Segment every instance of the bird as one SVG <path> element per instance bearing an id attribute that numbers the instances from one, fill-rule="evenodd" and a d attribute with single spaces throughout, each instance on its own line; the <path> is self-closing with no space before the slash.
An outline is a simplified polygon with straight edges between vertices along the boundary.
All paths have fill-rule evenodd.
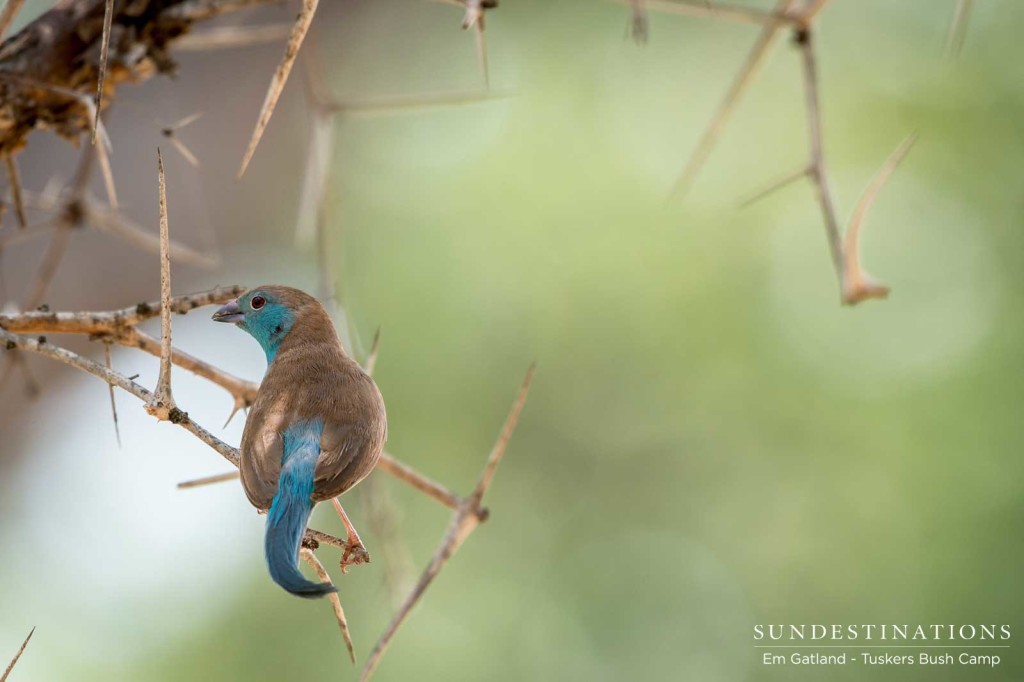
<path id="1" fill-rule="evenodd" d="M 337 590 L 331 583 L 308 581 L 298 569 L 299 552 L 307 524 L 316 503 L 335 498 L 351 489 L 375 468 L 387 437 L 387 420 L 383 398 L 373 379 L 345 352 L 328 313 L 314 297 L 298 289 L 280 285 L 264 285 L 249 290 L 220 307 L 211 317 L 215 321 L 234 324 L 254 337 L 265 353 L 268 367 L 246 419 L 240 447 L 241 480 L 247 498 L 258 510 L 267 512 L 264 553 L 271 579 L 290 594 L 308 598 L 322 597 Z M 339 505 L 338 509 L 347 528 L 349 549 L 356 545 L 365 552 L 355 530 Z"/>

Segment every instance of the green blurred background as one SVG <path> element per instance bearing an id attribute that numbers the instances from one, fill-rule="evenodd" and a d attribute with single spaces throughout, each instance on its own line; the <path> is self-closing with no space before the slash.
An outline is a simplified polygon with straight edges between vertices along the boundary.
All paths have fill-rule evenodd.
<path id="1" fill-rule="evenodd" d="M 384 338 L 376 376 L 389 408 L 391 452 L 460 492 L 471 489 L 529 363 L 539 364 L 534 389 L 487 501 L 493 517 L 471 537 L 394 640 L 375 680 L 1012 680 L 1024 678 L 1024 661 L 1010 648 L 998 668 L 768 668 L 751 646 L 754 623 L 994 623 L 1021 626 L 1021 345 L 1024 67 L 1019 36 L 1024 6 L 1007 0 L 976 3 L 962 55 L 946 60 L 941 49 L 954 2 L 835 0 L 822 15 L 819 36 L 827 151 L 843 216 L 888 154 L 912 130 L 921 137 L 868 218 L 862 245 L 867 269 L 894 287 L 890 300 L 841 308 L 812 188 L 796 184 L 745 210 L 736 204 L 753 189 L 805 163 L 806 139 L 798 56 L 784 39 L 685 201 L 666 202 L 669 189 L 757 34 L 756 27 L 652 14 L 650 43 L 640 48 L 625 37 L 629 9 L 597 1 L 509 1 L 487 16 L 492 88 L 512 98 L 452 108 L 336 121 L 327 213 L 342 296 L 364 348 L 378 325 Z M 120 396 L 124 446 L 116 449 L 103 386 L 37 360 L 45 391 L 34 403 L 6 385 L 1 409 L 0 660 L 36 625 L 39 629 L 11 680 L 354 679 L 328 605 L 293 599 L 270 584 L 261 559 L 261 525 L 235 483 L 183 493 L 177 481 L 226 469 L 198 441 L 147 418 L 131 398 Z M 309 122 L 300 85 L 292 83 L 245 180 L 232 179 L 281 46 L 181 57 L 181 77 L 123 89 L 109 119 L 120 191 L 140 222 L 155 227 L 154 125 L 203 108 L 204 119 L 180 133 L 205 161 L 199 175 L 176 158 L 168 166 L 172 232 L 188 242 L 214 231 L 226 264 L 217 273 L 175 268 L 175 290 L 274 280 L 315 288 L 315 253 L 294 245 L 294 225 Z M 314 34 L 338 98 L 479 88 L 472 36 L 459 31 L 456 7 L 405 1 L 323 3 Z M 81 236 L 49 302 L 55 309 L 120 307 L 156 295 L 156 261 L 98 237 Z M 362 661 L 392 613 L 377 537 L 365 535 L 375 561 L 338 581 Z M 410 580 L 425 566 L 448 522 L 447 510 L 382 474 L 373 475 L 398 510 Z M 264 361 L 252 340 L 199 314 L 176 320 L 176 343 L 246 377 L 259 378 Z M 230 407 L 223 393 L 178 372 L 177 399 L 201 423 L 217 427 Z M 42 186 L 68 146 L 37 133 L 23 162 L 27 177 Z M 156 362 L 123 351 L 114 364 L 154 382 Z M 35 251 L 6 266 L 8 281 L 29 281 Z M 94 259 L 112 250 L 126 259 L 119 272 L 97 271 Z M 293 7 L 250 14 L 250 21 L 288 21 Z M 323 508 L 314 525 L 338 532 L 331 510 Z M 365 506 L 349 504 L 356 526 L 368 525 Z M 237 443 L 239 422 L 223 436 Z"/>

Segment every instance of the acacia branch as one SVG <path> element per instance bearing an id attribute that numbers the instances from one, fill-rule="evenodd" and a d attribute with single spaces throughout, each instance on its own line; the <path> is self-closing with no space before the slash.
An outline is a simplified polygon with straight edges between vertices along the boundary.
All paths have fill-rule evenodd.
<path id="1" fill-rule="evenodd" d="M 888 286 L 875 281 L 860 268 L 858 242 L 864 214 L 874 198 L 861 202 L 864 209 L 856 211 L 844 236 L 840 223 L 825 157 L 817 59 L 813 39 L 812 24 L 830 0 L 806 0 L 797 8 L 797 0 L 778 0 L 773 11 L 767 12 L 744 7 L 706 3 L 702 5 L 693 0 L 648 0 L 646 5 L 653 9 L 762 24 L 762 32 L 697 145 L 672 191 L 679 195 L 687 190 L 706 161 L 737 106 L 742 95 L 749 87 L 783 27 L 792 27 L 801 58 L 810 160 L 804 167 L 781 178 L 742 202 L 741 206 L 745 206 L 805 176 L 811 180 L 821 209 L 830 255 L 839 285 L 841 303 L 850 305 L 874 298 L 884 298 L 889 292 Z M 879 175 L 882 185 L 909 148 L 908 144 L 895 155 L 898 159 L 886 163 Z M 957 4 L 959 13 L 969 2 Z"/>
<path id="2" fill-rule="evenodd" d="M 70 334 L 81 335 L 100 340 L 110 340 L 123 346 L 136 348 L 157 357 L 161 356 L 161 345 L 158 340 L 137 329 L 135 325 L 159 315 L 164 308 L 160 302 L 151 301 L 113 311 L 91 312 L 53 312 L 42 310 L 0 315 L 0 329 L 9 334 Z M 171 358 L 174 364 L 192 372 L 227 390 L 237 402 L 247 406 L 254 400 L 259 384 L 238 378 L 213 365 L 172 347 Z M 463 502 L 461 497 L 397 459 L 391 454 L 383 452 L 376 467 L 407 483 L 450 508 L 455 509 Z M 183 315 L 201 306 L 223 303 L 246 291 L 239 285 L 170 298 L 168 310 Z M 237 466 L 237 453 L 226 458 Z M 131 392 L 120 384 L 114 384 Z"/>

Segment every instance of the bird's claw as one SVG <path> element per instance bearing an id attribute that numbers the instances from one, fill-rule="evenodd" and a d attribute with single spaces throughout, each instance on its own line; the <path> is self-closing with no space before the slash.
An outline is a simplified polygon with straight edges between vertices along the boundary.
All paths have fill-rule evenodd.
<path id="1" fill-rule="evenodd" d="M 348 573 L 348 566 L 370 563 L 370 554 L 361 542 L 350 542 L 346 544 L 340 564 L 342 573 Z"/>

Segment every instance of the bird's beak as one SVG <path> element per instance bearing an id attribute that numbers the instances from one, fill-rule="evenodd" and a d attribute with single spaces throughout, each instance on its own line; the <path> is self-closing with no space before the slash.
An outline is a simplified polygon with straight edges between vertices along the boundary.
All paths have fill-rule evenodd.
<path id="1" fill-rule="evenodd" d="M 244 320 L 244 316 L 236 298 L 225 304 L 214 313 L 212 317 L 214 321 L 229 323 L 237 323 Z"/>

